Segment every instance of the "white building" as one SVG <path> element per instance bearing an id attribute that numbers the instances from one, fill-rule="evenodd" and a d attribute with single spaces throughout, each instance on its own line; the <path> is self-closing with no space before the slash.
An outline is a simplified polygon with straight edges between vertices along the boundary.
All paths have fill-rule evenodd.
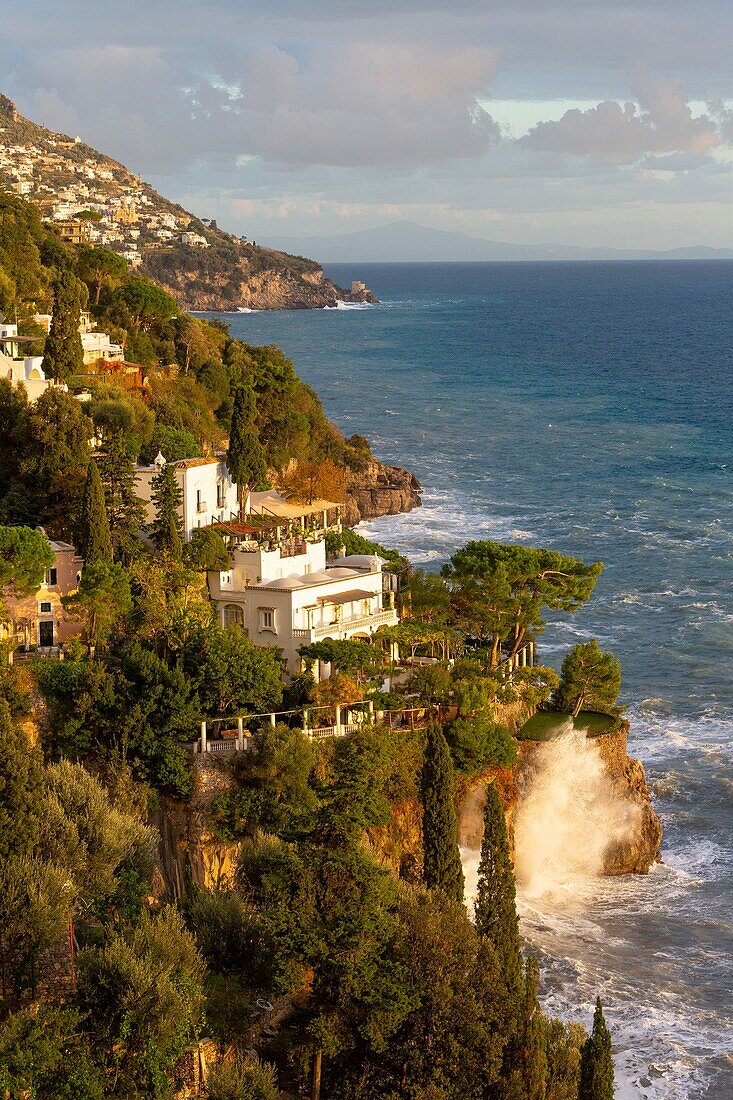
<path id="1" fill-rule="evenodd" d="M 6 379 L 15 387 L 22 386 L 26 392 L 29 400 L 32 404 L 48 389 L 58 385 L 46 377 L 42 367 L 43 356 L 22 356 L 21 349 L 23 344 L 30 343 L 33 339 L 18 336 L 16 324 L 0 323 L 0 379 Z M 68 389 L 64 384 L 57 388 Z"/>
<path id="2" fill-rule="evenodd" d="M 88 331 L 81 334 L 84 364 L 88 365 L 96 362 L 101 359 L 110 362 L 120 362 L 124 360 L 124 352 L 122 346 L 112 343 L 108 334 L 96 331 Z"/>
<path id="3" fill-rule="evenodd" d="M 183 232 L 180 237 L 181 243 L 190 247 L 207 248 L 209 247 L 209 243 L 204 236 L 193 232 Z"/>
<path id="4" fill-rule="evenodd" d="M 349 556 L 327 563 L 323 533 L 311 541 L 297 535 L 275 543 L 262 540 L 263 532 L 252 529 L 252 538 L 243 540 L 234 547 L 230 569 L 222 573 L 211 572 L 208 576 L 211 597 L 222 625 L 240 625 L 255 644 L 276 647 L 282 651 L 283 670 L 292 676 L 302 672 L 303 662 L 298 653 L 299 646 L 328 639 L 370 638 L 381 626 L 397 625 L 398 619 L 391 594 L 385 594 L 381 559 L 375 556 Z"/>
<path id="5" fill-rule="evenodd" d="M 108 334 L 93 329 L 93 322 L 89 313 L 84 311 L 80 315 L 79 330 L 82 344 L 84 365 L 89 365 L 101 359 L 111 362 L 120 362 L 124 360 L 124 350 L 122 346 L 112 342 Z M 50 330 L 53 315 L 36 313 L 33 320 L 48 334 Z"/>
<path id="6" fill-rule="evenodd" d="M 186 541 L 190 540 L 195 529 L 217 523 L 226 523 L 237 519 L 237 489 L 230 477 L 223 456 L 219 455 L 214 457 L 185 459 L 171 463 L 175 471 L 177 481 L 183 495 L 183 502 L 180 511 Z M 155 510 L 152 500 L 152 480 L 167 462 L 160 453 L 151 467 L 136 466 L 138 496 L 146 503 L 146 518 L 148 522 L 155 518 Z"/>

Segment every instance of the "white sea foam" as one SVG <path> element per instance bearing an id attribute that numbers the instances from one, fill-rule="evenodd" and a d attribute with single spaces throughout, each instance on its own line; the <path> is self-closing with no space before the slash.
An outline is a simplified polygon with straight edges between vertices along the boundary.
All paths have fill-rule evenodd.
<path id="1" fill-rule="evenodd" d="M 607 847 L 630 838 L 637 823 L 640 811 L 638 806 L 623 799 L 616 793 L 603 763 L 597 743 L 567 722 L 567 731 L 534 749 L 531 772 L 525 775 L 515 822 L 516 858 L 515 866 L 518 884 L 527 898 L 551 896 L 563 897 L 602 872 Z"/>

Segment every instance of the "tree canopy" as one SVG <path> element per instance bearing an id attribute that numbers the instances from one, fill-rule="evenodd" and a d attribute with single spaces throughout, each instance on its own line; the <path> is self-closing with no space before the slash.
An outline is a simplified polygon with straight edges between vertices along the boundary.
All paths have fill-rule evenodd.
<path id="1" fill-rule="evenodd" d="M 602 651 L 595 638 L 588 642 L 575 645 L 563 660 L 557 696 L 560 708 L 575 718 L 584 707 L 613 713 L 621 690 L 621 664 L 613 655 Z"/>
<path id="2" fill-rule="evenodd" d="M 603 567 L 601 562 L 586 565 L 583 561 L 557 551 L 489 541 L 472 541 L 453 555 L 442 572 L 451 589 L 453 614 L 460 625 L 492 646 L 492 665 L 498 664 L 502 643 L 506 644 L 510 656 L 516 654 L 523 645 L 544 628 L 543 610 L 574 612 L 590 597 Z"/>

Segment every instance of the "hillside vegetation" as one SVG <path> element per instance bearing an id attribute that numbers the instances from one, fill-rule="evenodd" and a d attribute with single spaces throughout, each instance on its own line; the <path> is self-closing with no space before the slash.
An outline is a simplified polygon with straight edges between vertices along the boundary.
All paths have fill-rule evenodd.
<path id="1" fill-rule="evenodd" d="M 145 277 L 130 272 L 120 257 L 103 249 L 65 244 L 43 223 L 33 205 L 13 196 L 0 195 L 0 309 L 8 319 L 17 319 L 21 333 L 38 338 L 31 349 L 41 355 L 45 339 L 33 320 L 35 312 L 51 312 L 61 276 L 75 289 L 81 306 L 90 310 L 97 326 L 123 345 L 127 361 L 143 365 L 145 386 L 131 386 L 123 371 L 102 376 L 89 372 L 64 377 L 71 390 L 90 390 L 93 400 L 82 405 L 61 393 L 47 393 L 34 407 L 26 407 L 23 392 L 1 386 L 6 415 L 0 449 L 6 476 L 0 485 L 0 519 L 7 523 L 35 519 L 47 525 L 52 536 L 73 537 L 83 484 L 70 479 L 52 516 L 47 504 L 39 504 L 37 514 L 30 514 L 27 498 L 49 501 L 49 485 L 28 454 L 25 438 L 16 423 L 21 416 L 79 426 L 80 439 L 120 433 L 129 457 L 151 461 L 159 449 L 170 459 L 193 457 L 226 447 L 235 389 L 245 383 L 254 387 L 256 402 L 255 426 L 272 476 L 292 476 L 291 465 L 296 458 L 308 474 L 315 496 L 321 490 L 343 497 L 347 479 L 371 461 L 369 446 L 363 436 L 345 440 L 329 421 L 315 392 L 300 380 L 291 361 L 276 347 L 255 347 L 231 338 L 224 324 L 185 315 L 170 295 Z M 55 478 L 46 455 L 47 477 Z"/>

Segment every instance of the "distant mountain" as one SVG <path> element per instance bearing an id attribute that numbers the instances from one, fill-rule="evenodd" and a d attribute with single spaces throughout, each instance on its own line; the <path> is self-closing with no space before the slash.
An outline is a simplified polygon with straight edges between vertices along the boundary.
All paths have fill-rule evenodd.
<path id="1" fill-rule="evenodd" d="M 222 231 L 214 222 L 196 216 L 168 200 L 123 165 L 86 144 L 78 137 L 56 133 L 22 116 L 10 99 L 0 94 L 0 189 L 15 193 L 38 207 L 44 219 L 72 242 L 104 246 L 123 255 L 131 266 L 154 278 L 186 308 L 196 310 L 315 308 L 336 305 L 338 300 L 374 301 L 367 289 L 346 292 L 324 276 L 321 266 L 312 260 L 291 256 Z"/>
<path id="2" fill-rule="evenodd" d="M 271 247 L 294 253 L 316 256 L 321 263 L 355 262 L 419 262 L 545 260 L 623 260 L 646 259 L 670 260 L 733 259 L 733 249 L 716 249 L 703 246 L 694 246 L 663 251 L 645 250 L 625 250 L 601 247 L 591 248 L 549 244 L 527 245 L 493 241 L 471 236 L 462 232 L 432 229 L 407 221 L 397 221 L 377 227 L 339 235 L 296 238 L 276 237 L 267 241 Z"/>

